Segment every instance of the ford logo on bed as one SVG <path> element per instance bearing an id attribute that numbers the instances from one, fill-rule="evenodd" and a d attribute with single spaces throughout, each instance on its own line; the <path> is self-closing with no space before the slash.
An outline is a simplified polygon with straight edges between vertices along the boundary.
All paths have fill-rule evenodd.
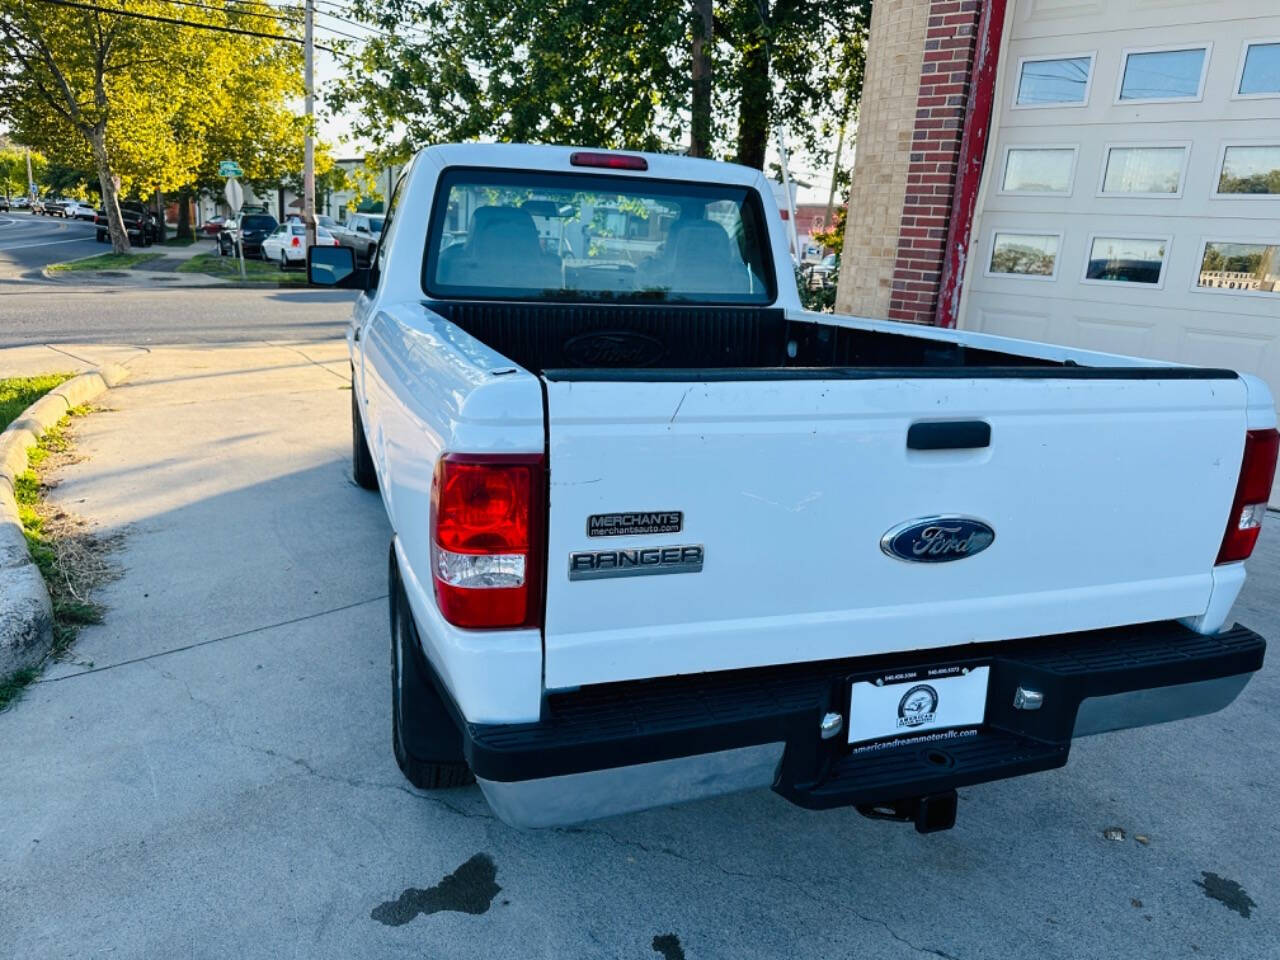
<path id="1" fill-rule="evenodd" d="M 967 558 L 982 552 L 992 544 L 995 538 L 994 530 L 983 521 L 969 517 L 944 515 L 920 518 L 907 521 L 892 528 L 881 539 L 881 548 L 884 553 L 899 560 L 924 563 L 948 562 Z"/>
<path id="2" fill-rule="evenodd" d="M 581 367 L 644 367 L 652 365 L 665 354 L 666 349 L 663 343 L 649 336 L 627 331 L 601 331 L 581 334 L 565 341 L 564 352 L 571 361 Z"/>

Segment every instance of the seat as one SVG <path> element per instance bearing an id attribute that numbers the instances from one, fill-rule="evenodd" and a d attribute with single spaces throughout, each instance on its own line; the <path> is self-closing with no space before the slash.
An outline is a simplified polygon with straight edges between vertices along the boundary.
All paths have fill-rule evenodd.
<path id="1" fill-rule="evenodd" d="M 668 288 L 677 294 L 746 294 L 750 292 L 750 283 L 746 267 L 736 246 L 724 228 L 713 220 L 690 221 L 680 232 L 676 238 Z"/>
<path id="2" fill-rule="evenodd" d="M 562 282 L 559 257 L 542 251 L 533 217 L 520 208 L 507 206 L 484 206 L 473 212 L 467 243 L 448 248 L 441 252 L 436 275 L 443 284 L 466 286 L 490 286 L 529 289 L 560 289 Z"/>

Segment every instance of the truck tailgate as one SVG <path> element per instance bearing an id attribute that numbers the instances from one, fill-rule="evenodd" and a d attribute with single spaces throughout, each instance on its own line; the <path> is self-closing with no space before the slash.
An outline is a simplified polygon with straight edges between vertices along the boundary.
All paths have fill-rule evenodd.
<path id="1" fill-rule="evenodd" d="M 883 653 L 1069 632 L 1200 614 L 1205 609 L 1242 456 L 1246 391 L 1238 379 L 1130 379 L 1018 378 L 784 379 L 648 382 L 546 379 L 550 477 L 544 678 L 549 689 L 628 679 Z M 889 555 L 881 539 L 898 525 L 938 515 L 978 519 L 995 533 L 990 546 L 952 562 L 914 562 Z M 908 449 L 908 431 L 915 423 L 959 420 L 990 424 L 989 444 L 950 449 Z M 590 516 L 681 512 L 679 531 L 589 535 Z M 635 530 L 632 517 L 597 521 L 597 533 Z M 639 576 L 641 549 L 671 561 L 642 571 L 668 574 Z M 650 548 L 701 546 L 702 552 L 654 554 Z M 601 554 L 578 561 L 580 575 L 570 578 L 571 554 Z M 649 518 L 651 532 L 672 526 L 673 517 Z"/>

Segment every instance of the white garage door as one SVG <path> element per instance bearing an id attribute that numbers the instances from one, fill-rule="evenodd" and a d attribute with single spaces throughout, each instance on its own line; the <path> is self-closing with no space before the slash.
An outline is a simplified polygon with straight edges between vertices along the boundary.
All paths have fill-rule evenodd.
<path id="1" fill-rule="evenodd" d="M 1280 393 L 1280 1 L 1194 2 L 1183 0 L 1010 0 L 995 121 L 973 237 L 961 323 L 970 329 L 1256 373 Z"/>

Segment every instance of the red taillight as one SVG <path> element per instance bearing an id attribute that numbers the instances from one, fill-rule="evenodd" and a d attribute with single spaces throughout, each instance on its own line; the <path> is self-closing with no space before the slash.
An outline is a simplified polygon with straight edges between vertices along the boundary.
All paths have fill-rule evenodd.
<path id="1" fill-rule="evenodd" d="M 596 152 L 577 151 L 572 153 L 570 157 L 570 165 L 579 166 L 634 170 L 648 170 L 647 160 L 643 157 L 631 155 Z"/>
<path id="2" fill-rule="evenodd" d="M 291 245 L 296 248 L 300 245 L 300 238 L 297 236 L 291 236 Z"/>
<path id="3" fill-rule="evenodd" d="M 433 579 L 438 606 L 446 621 L 464 628 L 507 628 L 539 625 L 541 616 L 543 479 L 543 457 L 534 455 L 475 455 L 449 454 L 438 461 L 433 482 L 431 523 Z"/>
<path id="4" fill-rule="evenodd" d="M 1247 559 L 1255 547 L 1270 496 L 1280 449 L 1280 433 L 1275 429 L 1249 430 L 1246 436 L 1241 470 L 1229 520 L 1217 560 L 1219 564 Z"/>

